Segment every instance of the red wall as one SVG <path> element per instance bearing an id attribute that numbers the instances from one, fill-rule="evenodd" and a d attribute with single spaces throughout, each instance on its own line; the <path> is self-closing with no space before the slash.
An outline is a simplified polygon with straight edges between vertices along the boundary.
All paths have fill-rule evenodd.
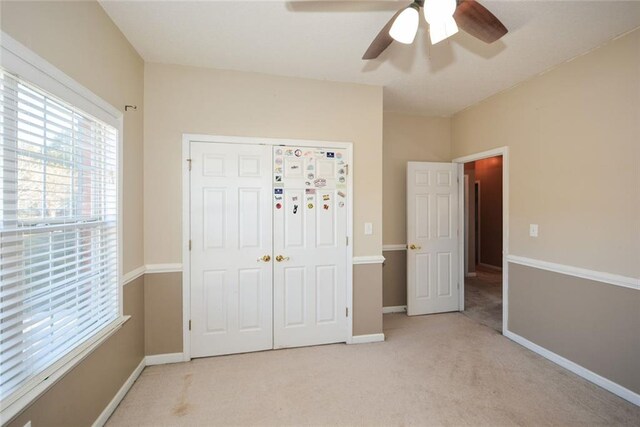
<path id="1" fill-rule="evenodd" d="M 478 264 L 486 264 L 498 267 L 502 267 L 502 167 L 502 156 L 480 160 L 475 162 L 475 179 L 480 182 L 480 223 L 479 238 L 480 254 Z"/>

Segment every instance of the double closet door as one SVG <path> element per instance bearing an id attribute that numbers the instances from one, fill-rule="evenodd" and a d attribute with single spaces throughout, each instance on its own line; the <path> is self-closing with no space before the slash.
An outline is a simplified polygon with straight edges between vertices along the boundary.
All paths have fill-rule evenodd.
<path id="1" fill-rule="evenodd" d="M 328 148 L 193 142 L 190 146 L 191 167 L 190 178 L 191 269 L 191 357 L 198 357 L 338 342 L 345 342 L 347 330 L 346 306 L 347 248 L 347 151 Z"/>

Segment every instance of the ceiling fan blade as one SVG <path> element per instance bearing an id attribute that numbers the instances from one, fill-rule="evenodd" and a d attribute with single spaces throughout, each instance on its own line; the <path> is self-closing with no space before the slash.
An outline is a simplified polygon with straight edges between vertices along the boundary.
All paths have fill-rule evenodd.
<path id="1" fill-rule="evenodd" d="M 396 18 L 405 8 L 403 7 L 394 14 L 393 16 L 381 30 L 377 35 L 370 45 L 367 50 L 364 54 L 362 58 L 364 60 L 368 60 L 377 58 L 392 42 L 393 38 L 389 35 L 389 31 L 393 23 Z"/>
<path id="2" fill-rule="evenodd" d="M 508 32 L 507 28 L 502 23 L 502 22 L 483 6 L 475 0 L 458 0 L 458 5 L 453 16 L 460 29 L 487 43 L 492 43 L 498 40 Z"/>

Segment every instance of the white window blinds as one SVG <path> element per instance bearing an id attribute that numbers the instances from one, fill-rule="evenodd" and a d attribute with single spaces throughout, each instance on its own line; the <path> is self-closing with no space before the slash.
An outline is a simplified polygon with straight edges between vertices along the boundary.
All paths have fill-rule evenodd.
<path id="1" fill-rule="evenodd" d="M 120 316 L 120 302 L 118 272 L 118 134 L 117 129 L 90 116 L 0 68 L 0 249 L 0 398 L 4 399 L 41 375 Z"/>

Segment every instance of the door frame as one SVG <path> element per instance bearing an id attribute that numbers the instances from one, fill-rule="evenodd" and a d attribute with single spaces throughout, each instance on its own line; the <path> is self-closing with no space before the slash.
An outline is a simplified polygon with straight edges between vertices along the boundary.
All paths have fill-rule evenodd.
<path id="1" fill-rule="evenodd" d="M 462 228 L 464 241 L 463 255 L 464 271 L 463 282 L 469 273 L 468 252 L 469 254 L 469 220 L 470 222 L 469 207 L 470 197 L 469 176 L 465 174 L 463 169 L 463 190 L 464 198 L 463 205 L 464 203 L 463 221 L 464 227 Z M 462 310 L 464 309 L 464 305 L 458 308 Z"/>
<path id="2" fill-rule="evenodd" d="M 476 265 L 481 264 L 481 242 L 482 238 L 481 233 L 481 208 L 482 204 L 481 195 L 482 197 L 481 183 L 478 179 L 474 183 L 475 196 L 477 200 L 477 204 L 475 210 L 475 214 L 474 222 L 477 217 L 477 223 L 475 229 L 475 257 Z"/>
<path id="3" fill-rule="evenodd" d="M 183 361 L 191 361 L 191 345 L 189 325 L 191 317 L 191 309 L 190 305 L 191 287 L 190 275 L 191 265 L 189 244 L 191 225 L 190 209 L 189 204 L 190 185 L 189 172 L 190 146 L 191 142 L 221 143 L 279 146 L 284 145 L 290 145 L 306 147 L 332 148 L 346 150 L 349 156 L 349 168 L 347 176 L 347 192 L 352 196 L 347 198 L 347 235 L 349 243 L 347 247 L 346 290 L 346 304 L 348 309 L 347 326 L 345 342 L 351 345 L 353 337 L 353 204 L 354 197 L 353 186 L 354 165 L 353 148 L 352 142 L 344 142 L 277 138 L 247 137 L 183 133 L 182 138 L 182 258 L 183 262 L 182 277 L 183 343 Z"/>
<path id="4" fill-rule="evenodd" d="M 508 328 L 508 266 L 507 259 L 509 251 L 509 147 L 505 146 L 453 159 L 451 162 L 461 164 L 459 172 L 459 182 L 464 182 L 464 163 L 475 161 L 497 156 L 502 156 L 503 160 L 502 166 L 503 206 L 503 225 L 502 260 L 502 287 L 503 293 L 502 334 L 504 335 Z M 464 189 L 462 184 L 459 189 L 460 194 L 459 201 L 459 220 L 459 227 L 463 232 L 459 234 L 459 242 L 460 254 L 464 249 Z M 459 270 L 462 274 L 459 296 L 460 300 L 459 305 L 460 311 L 464 310 L 464 258 L 460 256 L 459 265 Z"/>

